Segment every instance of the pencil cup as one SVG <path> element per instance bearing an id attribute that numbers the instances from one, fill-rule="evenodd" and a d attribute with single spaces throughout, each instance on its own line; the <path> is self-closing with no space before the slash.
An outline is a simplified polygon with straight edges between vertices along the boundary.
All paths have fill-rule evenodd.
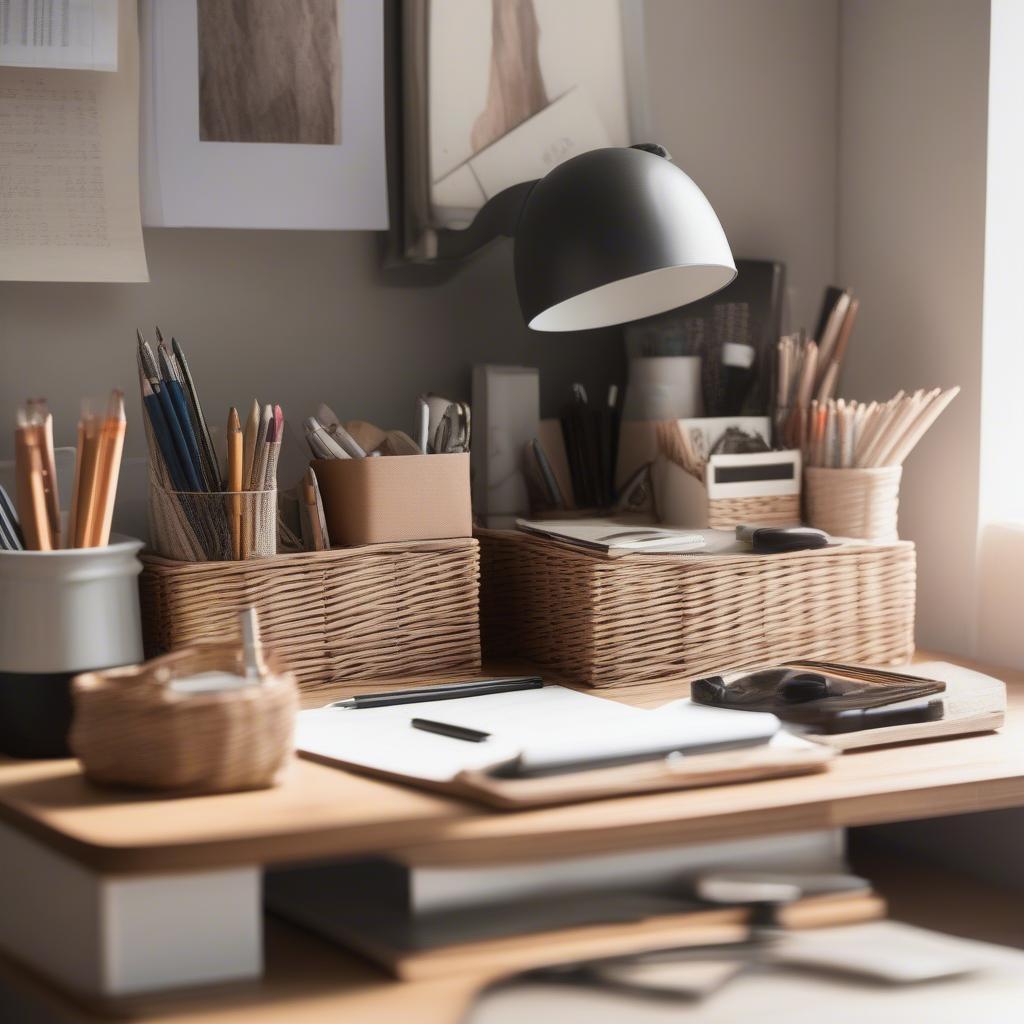
<path id="1" fill-rule="evenodd" d="M 67 757 L 67 734 L 71 719 L 70 680 L 80 672 L 140 662 L 143 654 L 137 577 L 142 567 L 137 556 L 143 545 L 139 540 L 114 534 L 106 547 L 47 551 L 0 551 L 0 752 L 17 757 Z"/>
<path id="2" fill-rule="evenodd" d="M 805 468 L 805 517 L 808 524 L 834 536 L 860 539 L 881 543 L 891 543 L 898 539 L 897 524 L 901 465 L 873 468 L 847 468 L 843 469 L 812 467 Z"/>
<path id="3" fill-rule="evenodd" d="M 277 550 L 277 490 L 233 492 L 179 492 L 167 490 L 157 480 L 151 480 L 149 510 L 151 547 L 162 556 L 180 561 L 235 561 L 274 556 Z"/>

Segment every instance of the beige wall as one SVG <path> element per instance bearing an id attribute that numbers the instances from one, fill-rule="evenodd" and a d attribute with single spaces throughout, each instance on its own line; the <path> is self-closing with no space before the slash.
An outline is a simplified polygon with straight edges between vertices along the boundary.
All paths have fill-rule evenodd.
<path id="1" fill-rule="evenodd" d="M 964 390 L 905 464 L 899 532 L 918 543 L 918 640 L 922 646 L 969 654 L 973 642 L 975 553 L 977 532 L 989 21 L 989 0 L 845 0 L 841 3 L 838 276 L 862 297 L 860 314 L 842 390 L 851 397 L 875 400 L 902 389 L 959 384 Z"/>
<path id="2" fill-rule="evenodd" d="M 838 6 L 834 0 L 646 0 L 645 9 L 651 113 L 655 134 L 707 195 L 719 215 L 736 256 L 780 259 L 787 263 L 792 304 L 791 323 L 813 331 L 825 286 L 834 282 L 836 234 L 836 138 Z"/>
<path id="3" fill-rule="evenodd" d="M 45 394 L 55 410 L 59 440 L 71 441 L 80 398 L 119 385 L 130 395 L 128 453 L 143 452 L 134 370 L 134 331 L 158 323 L 186 343 L 212 420 L 223 422 L 229 405 L 253 397 L 279 401 L 293 422 L 324 398 L 342 414 L 409 428 L 414 396 L 425 388 L 468 398 L 470 365 L 475 361 L 506 361 L 542 366 L 544 410 L 555 412 L 569 383 L 577 378 L 599 391 L 622 372 L 619 331 L 600 332 L 596 338 L 532 335 L 523 327 L 515 300 L 509 245 L 496 247 L 440 286 L 394 287 L 380 277 L 377 238 L 368 233 L 159 230 L 145 232 L 152 282 L 145 285 L 0 284 L 0 411 L 9 417 L 25 395 Z M 707 193 L 718 211 L 737 255 L 781 258 L 789 264 L 798 323 L 810 323 L 834 265 L 836 36 L 836 0 L 647 0 L 643 8 L 648 54 L 644 70 L 649 84 L 654 132 Z M 0 429 L 0 458 L 11 455 L 11 432 Z"/>

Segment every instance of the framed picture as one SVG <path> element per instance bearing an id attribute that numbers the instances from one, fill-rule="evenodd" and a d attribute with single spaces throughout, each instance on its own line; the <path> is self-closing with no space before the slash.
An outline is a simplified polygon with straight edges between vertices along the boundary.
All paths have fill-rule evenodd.
<path id="1" fill-rule="evenodd" d="M 380 0 L 145 0 L 142 6 L 142 172 L 144 221 L 148 226 L 310 229 L 385 229 L 388 225 L 384 108 L 384 15 Z"/>
<path id="2" fill-rule="evenodd" d="M 434 257 L 438 229 L 466 227 L 486 201 L 511 185 L 541 177 L 557 164 L 588 150 L 640 141 L 646 108 L 642 85 L 642 8 L 632 0 L 392 0 L 389 19 L 389 85 L 395 102 L 389 103 L 389 167 L 391 178 L 390 262 L 428 262 Z"/>

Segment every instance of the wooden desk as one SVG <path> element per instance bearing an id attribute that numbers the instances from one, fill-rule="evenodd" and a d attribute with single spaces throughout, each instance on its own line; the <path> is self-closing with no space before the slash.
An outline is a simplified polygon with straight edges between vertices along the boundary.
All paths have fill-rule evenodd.
<path id="1" fill-rule="evenodd" d="M 502 813 L 300 759 L 293 764 L 283 785 L 268 791 L 190 798 L 156 797 L 97 788 L 84 781 L 74 760 L 34 762 L 0 761 L 0 819 L 99 872 L 123 874 L 195 870 L 385 851 L 412 856 L 424 863 L 482 863 L 644 847 L 885 822 L 1024 805 L 1024 673 L 1004 672 L 1009 700 L 1007 723 L 1002 732 L 848 753 L 817 775 L 607 800 L 550 809 Z M 654 706 L 683 695 L 683 685 L 666 683 L 600 691 L 606 696 L 643 706 Z"/>
<path id="2" fill-rule="evenodd" d="M 823 775 L 605 801 L 556 809 L 509 813 L 494 812 L 304 761 L 296 762 L 285 785 L 272 791 L 190 799 L 158 798 L 96 790 L 83 781 L 73 762 L 0 762 L 0 819 L 94 870 L 114 875 L 196 871 L 369 851 L 395 852 L 438 863 L 474 863 L 717 840 L 812 829 L 876 823 L 1024 805 L 1024 673 L 1003 673 L 1010 699 L 1006 725 L 1002 732 L 842 755 Z M 426 1024 L 454 1021 L 486 979 L 472 976 L 399 984 L 342 950 L 274 921 L 267 926 L 267 975 L 260 981 L 138 1001 L 125 1010 L 137 1022 L 277 1022 L 418 1020 Z M 3 969 L 9 987 L 53 1008 L 56 1020 L 99 1020 L 8 963 Z M 679 686 L 663 685 L 604 692 L 609 696 L 640 705 L 656 705 L 681 694 Z"/>

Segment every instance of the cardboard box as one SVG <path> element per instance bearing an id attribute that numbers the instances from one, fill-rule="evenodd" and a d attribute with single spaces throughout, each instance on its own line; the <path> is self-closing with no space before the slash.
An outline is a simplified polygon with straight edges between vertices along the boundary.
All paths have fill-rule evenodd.
<path id="1" fill-rule="evenodd" d="M 438 454 L 397 456 L 357 459 L 312 460 L 311 465 L 319 481 L 331 546 L 347 546 L 388 542 L 472 537 L 469 454 Z"/>

